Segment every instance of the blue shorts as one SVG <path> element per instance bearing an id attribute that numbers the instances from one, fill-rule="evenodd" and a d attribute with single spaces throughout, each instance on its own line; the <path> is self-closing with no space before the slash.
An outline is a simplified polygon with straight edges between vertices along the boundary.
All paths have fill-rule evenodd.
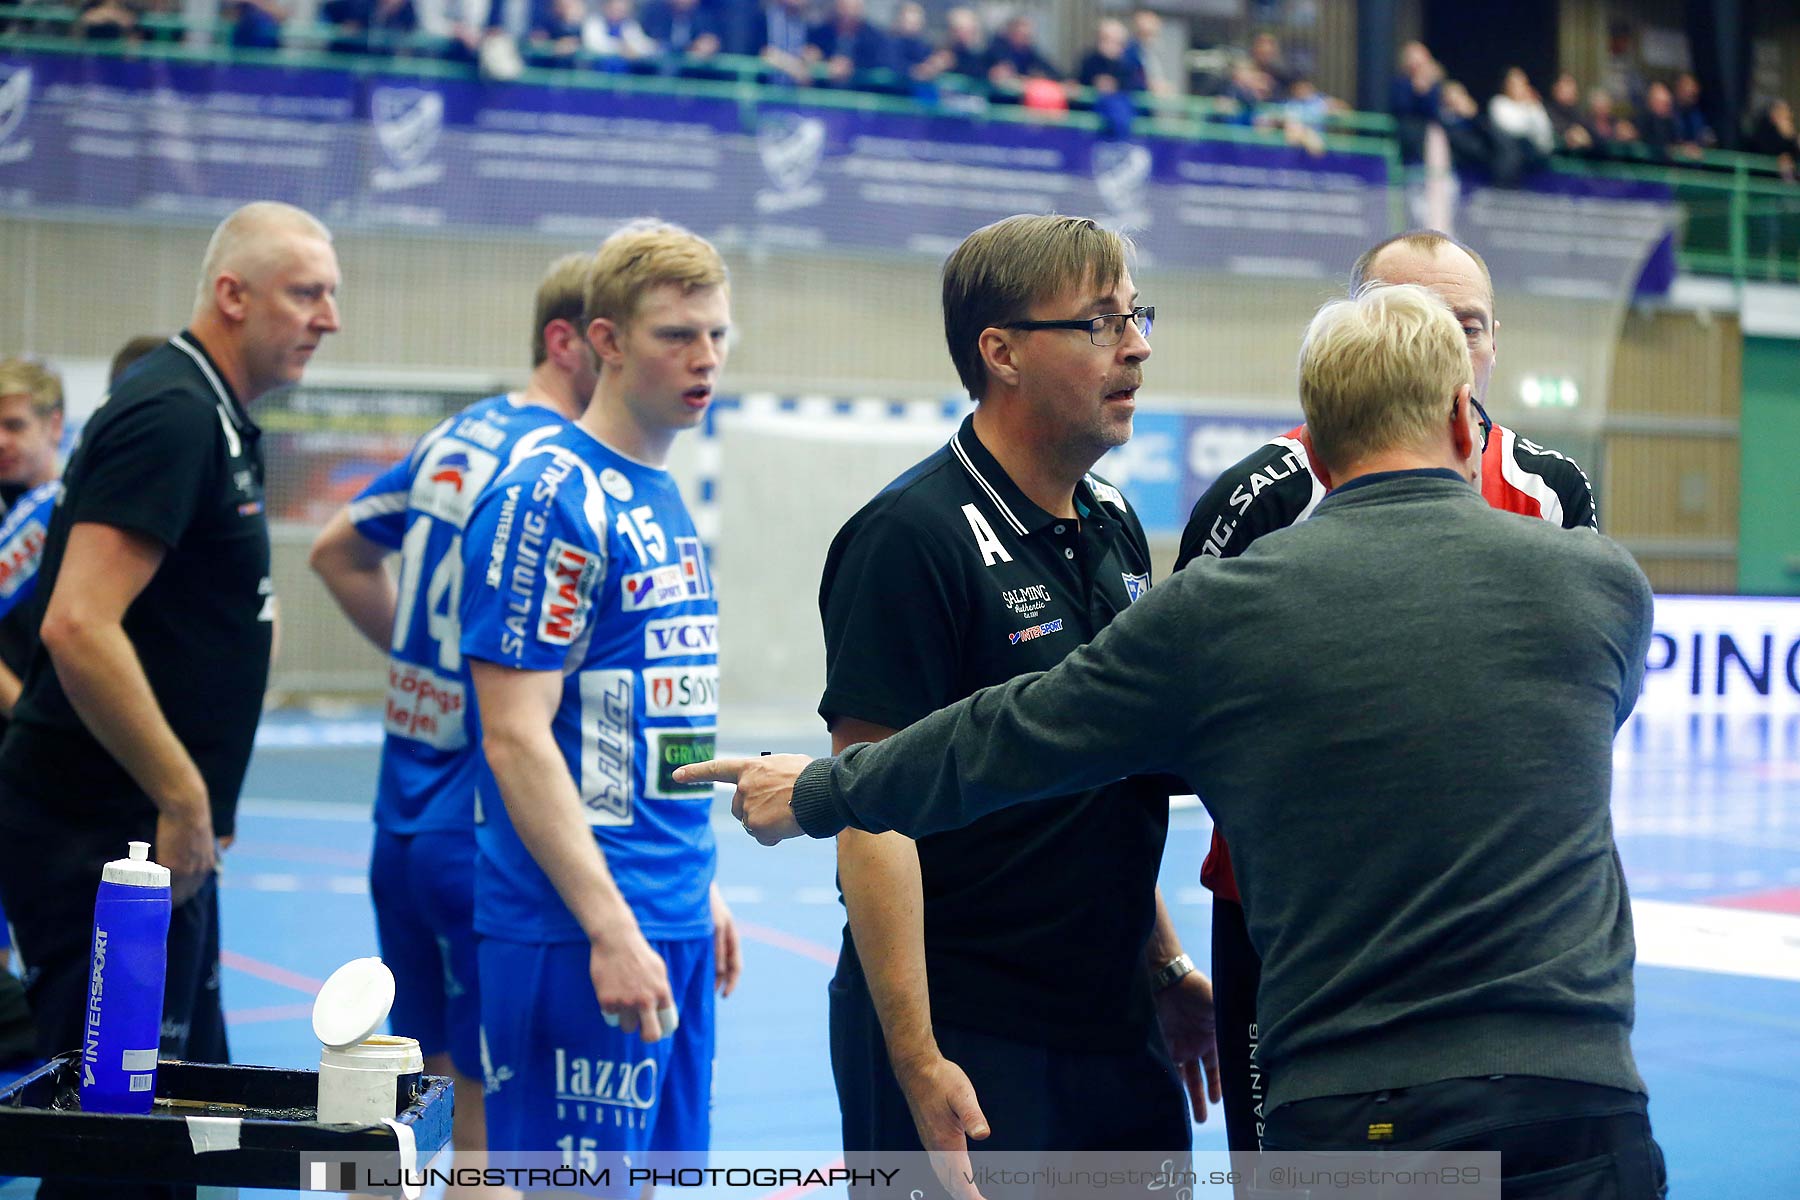
<path id="1" fill-rule="evenodd" d="M 482 1079 L 479 1039 L 480 1012 L 476 942 L 473 927 L 475 841 L 473 831 L 436 831 L 402 834 L 377 829 L 371 863 L 371 890 L 382 957 L 396 977 L 396 993 L 389 1026 L 394 1035 L 417 1038 L 424 1055 L 448 1052 L 458 1072 L 471 1079 Z"/>
<path id="2" fill-rule="evenodd" d="M 489 1149 L 497 1151 L 542 1152 L 561 1150 L 567 1159 L 589 1150 L 601 1156 L 655 1152 L 705 1152 L 709 1145 L 714 1041 L 714 950 L 712 938 L 649 942 L 665 963 L 680 1021 L 674 1036 L 650 1043 L 605 1024 L 589 975 L 589 943 L 521 944 L 483 937 L 479 949 L 481 974 L 491 985 L 483 989 L 482 1031 L 488 1056 L 486 1110 Z"/>

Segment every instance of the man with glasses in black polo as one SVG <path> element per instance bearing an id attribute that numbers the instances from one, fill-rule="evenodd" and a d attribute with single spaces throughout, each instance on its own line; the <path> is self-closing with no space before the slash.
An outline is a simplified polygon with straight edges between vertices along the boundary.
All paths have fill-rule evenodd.
<path id="1" fill-rule="evenodd" d="M 1213 1058 L 1210 987 L 1180 947 L 1155 888 L 1168 822 L 1168 782 L 1139 776 L 923 840 L 848 831 L 838 844 L 839 879 L 849 919 L 831 999 L 831 1046 L 847 1151 L 966 1150 L 965 1134 L 992 1149 L 1185 1149 L 1192 1139 L 1184 1088 L 1203 1119 Z M 1088 471 L 1106 451 L 1128 440 L 1155 310 L 1138 305 L 1123 239 L 1083 218 L 1021 215 L 975 231 L 949 259 L 942 280 L 948 351 L 977 406 L 948 444 L 891 483 L 843 527 L 829 551 L 820 594 L 827 652 L 827 684 L 820 708 L 837 747 L 880 739 L 976 689 L 1056 664 L 1150 588 L 1149 550 L 1138 518 L 1117 490 Z"/>
<path id="2" fill-rule="evenodd" d="M 1415 231 L 1383 241 L 1361 255 L 1351 271 L 1350 288 L 1353 295 L 1370 282 L 1423 285 L 1451 308 L 1467 339 L 1473 374 L 1472 401 L 1482 435 L 1479 488 L 1492 507 L 1557 522 L 1567 528 L 1597 528 L 1594 498 L 1586 476 L 1575 462 L 1493 423 L 1482 406 L 1497 353 L 1493 286 L 1485 263 L 1474 250 L 1439 232 Z M 1228 1139 L 1233 1150 L 1254 1150 L 1260 1145 L 1269 1073 L 1258 1055 L 1257 989 L 1261 976 L 1260 960 L 1251 946 L 1228 849 L 1216 831 L 1202 870 L 1202 882 L 1214 893 L 1212 971 L 1218 1018 L 1218 1042 Z M 1261 536 L 1309 518 L 1334 481 L 1315 453 L 1307 427 L 1303 424 L 1260 447 L 1220 475 L 1197 502 L 1183 535 L 1177 571 L 1200 556 L 1235 558 Z"/>

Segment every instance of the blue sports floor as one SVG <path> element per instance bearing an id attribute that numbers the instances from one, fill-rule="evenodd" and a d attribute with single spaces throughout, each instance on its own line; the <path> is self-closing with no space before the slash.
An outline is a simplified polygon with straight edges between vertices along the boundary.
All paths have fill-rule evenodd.
<path id="1" fill-rule="evenodd" d="M 1673 1196 L 1789 1200 L 1800 1196 L 1800 715 L 1774 718 L 1633 718 L 1616 749 L 1615 818 L 1619 843 L 1639 914 L 1637 1059 L 1651 1088 L 1654 1129 L 1668 1156 Z M 338 963 L 377 951 L 365 880 L 371 839 L 367 814 L 377 758 L 374 721 L 322 721 L 277 715 L 266 721 L 245 793 L 239 839 L 224 872 L 225 991 L 235 1061 L 311 1067 L 318 1059 L 308 1020 L 311 994 Z M 716 1147 L 818 1152 L 821 1165 L 837 1154 L 836 1111 L 826 1049 L 826 992 L 841 926 L 829 843 L 791 843 L 765 850 L 743 836 L 720 806 L 720 877 L 744 934 L 746 966 L 738 993 L 720 1005 L 715 1125 Z M 1161 883 L 1186 943 L 1199 959 L 1208 941 L 1209 899 L 1196 878 L 1211 827 L 1203 809 L 1176 812 Z M 824 736 L 809 726 L 785 742 L 766 740 L 760 745 L 822 753 Z M 1196 1130 L 1197 1149 L 1224 1149 L 1222 1121 L 1217 1116 Z M 29 1193 L 22 1181 L 0 1190 L 5 1198 Z"/>

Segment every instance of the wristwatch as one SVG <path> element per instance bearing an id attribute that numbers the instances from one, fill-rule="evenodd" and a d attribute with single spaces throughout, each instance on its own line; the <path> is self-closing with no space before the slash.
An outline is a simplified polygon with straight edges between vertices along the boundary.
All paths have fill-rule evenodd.
<path id="1" fill-rule="evenodd" d="M 1162 966 L 1153 973 L 1151 980 L 1153 992 L 1159 992 L 1167 989 L 1197 969 L 1189 954 L 1183 953 Z"/>

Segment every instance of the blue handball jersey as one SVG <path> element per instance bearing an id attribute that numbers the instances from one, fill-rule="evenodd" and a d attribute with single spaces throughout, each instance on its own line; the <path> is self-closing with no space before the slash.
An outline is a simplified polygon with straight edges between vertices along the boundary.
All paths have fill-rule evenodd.
<path id="1" fill-rule="evenodd" d="M 482 495 L 471 518 L 464 548 L 463 649 L 465 656 L 525 671 L 561 671 L 565 682 L 552 729 L 608 868 L 648 939 L 703 937 L 711 930 L 708 890 L 714 871 L 715 846 L 710 824 L 712 786 L 676 783 L 674 768 L 713 756 L 718 706 L 717 609 L 702 545 L 671 475 L 620 455 L 573 425 L 543 441 Z M 483 784 L 474 926 L 480 934 L 515 941 L 581 941 L 583 932 L 518 837 L 490 779 Z"/>
<path id="2" fill-rule="evenodd" d="M 53 480 L 40 485 L 21 496 L 0 524 L 0 620 L 4 618 L 33 596 L 53 510 L 61 494 L 61 481 Z"/>
<path id="3" fill-rule="evenodd" d="M 506 468 L 515 452 L 569 424 L 559 412 L 502 395 L 481 400 L 427 433 L 408 456 L 374 480 L 350 505 L 351 522 L 363 537 L 401 553 L 398 592 L 388 669 L 384 742 L 375 810 L 376 826 L 398 834 L 472 828 L 477 780 L 482 769 L 473 689 L 461 652 L 459 605 L 463 582 L 461 545 L 467 521 L 479 492 Z"/>

